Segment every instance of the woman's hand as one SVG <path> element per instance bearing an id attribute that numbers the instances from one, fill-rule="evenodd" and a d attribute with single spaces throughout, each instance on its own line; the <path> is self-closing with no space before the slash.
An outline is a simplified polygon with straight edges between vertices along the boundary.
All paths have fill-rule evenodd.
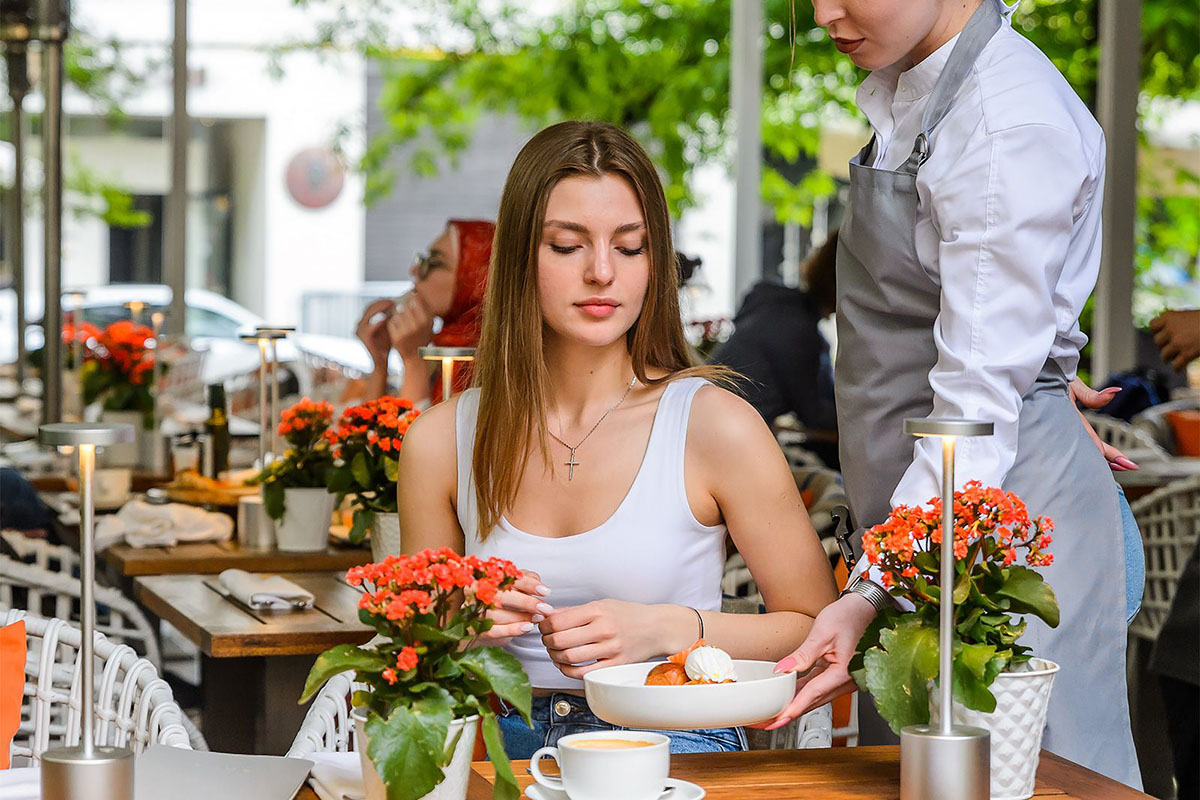
<path id="1" fill-rule="evenodd" d="M 796 672 L 798 692 L 789 705 L 772 720 L 751 727 L 773 730 L 783 726 L 813 709 L 854 690 L 855 684 L 848 671 L 848 666 L 860 639 L 876 613 L 874 606 L 860 595 L 850 593 L 824 608 L 817 616 L 807 637 L 797 650 L 777 664 L 776 673 Z"/>
<path id="2" fill-rule="evenodd" d="M 402 358 L 408 360 L 418 357 L 419 348 L 429 343 L 432 337 L 434 315 L 423 302 L 418 294 L 414 292 L 407 297 L 403 309 L 393 314 L 387 322 L 387 330 L 391 346 L 395 348 Z"/>
<path id="3" fill-rule="evenodd" d="M 1159 346 L 1162 358 L 1176 370 L 1181 371 L 1193 360 L 1200 357 L 1200 310 L 1166 311 L 1151 321 L 1149 326 L 1154 335 L 1155 344 Z"/>
<path id="4" fill-rule="evenodd" d="M 1108 404 L 1117 393 L 1122 390 L 1118 387 L 1110 387 L 1100 391 L 1093 389 L 1076 377 L 1069 385 L 1069 391 L 1086 432 L 1100 450 L 1113 471 L 1127 471 L 1139 469 L 1138 465 L 1117 448 L 1101 440 L 1091 425 L 1078 408 L 1079 403 L 1092 410 L 1101 408 Z"/>
<path id="5" fill-rule="evenodd" d="M 367 306 L 356 328 L 356 336 L 366 347 L 375 365 L 386 365 L 391 344 L 387 328 L 393 306 L 393 301 L 385 298 L 373 302 Z M 372 320 L 378 315 L 379 319 Z"/>
<path id="6" fill-rule="evenodd" d="M 560 609 L 550 614 L 539 626 L 543 641 L 553 662 L 566 677 L 580 679 L 590 671 L 603 667 L 643 661 L 683 648 L 667 642 L 673 632 L 680 633 L 689 624 L 685 619 L 690 615 L 692 629 L 697 625 L 693 612 L 686 607 L 651 605 L 605 599 L 583 605 Z"/>
<path id="7" fill-rule="evenodd" d="M 554 609 L 542 599 L 550 593 L 550 589 L 543 585 L 537 573 L 525 570 L 523 576 L 515 582 L 512 588 L 498 593 L 499 608 L 488 611 L 486 616 L 493 621 L 493 626 L 479 637 L 479 645 L 504 646 L 516 637 L 534 630 L 537 623 L 542 622 Z"/>

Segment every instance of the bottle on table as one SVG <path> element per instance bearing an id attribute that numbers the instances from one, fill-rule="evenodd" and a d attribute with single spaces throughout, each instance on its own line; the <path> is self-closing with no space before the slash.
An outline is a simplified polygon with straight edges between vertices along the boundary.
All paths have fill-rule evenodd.
<path id="1" fill-rule="evenodd" d="M 224 384 L 217 383 L 208 386 L 208 402 L 211 413 L 205 423 L 205 454 L 203 475 L 216 480 L 220 473 L 228 470 L 229 464 L 230 439 L 229 424 L 226 409 L 226 398 Z"/>

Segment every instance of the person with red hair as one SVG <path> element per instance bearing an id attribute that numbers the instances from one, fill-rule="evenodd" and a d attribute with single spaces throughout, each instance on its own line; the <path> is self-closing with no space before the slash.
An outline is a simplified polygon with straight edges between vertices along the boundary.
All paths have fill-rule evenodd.
<path id="1" fill-rule="evenodd" d="M 418 253 L 411 270 L 415 283 L 414 289 L 396 306 L 391 299 L 378 300 L 367 307 L 356 331 L 372 356 L 375 366 L 367 381 L 366 399 L 375 399 L 387 393 L 387 369 L 389 350 L 394 347 L 402 361 L 404 369 L 402 387 L 396 395 L 419 406 L 441 402 L 441 382 L 436 369 L 421 358 L 419 348 L 429 344 L 444 347 L 475 347 L 478 343 L 480 309 L 485 291 L 495 226 L 493 222 L 481 220 L 450 220 L 445 229 L 432 243 L 427 253 Z M 471 366 L 460 364 L 456 370 L 453 387 L 456 393 L 468 387 L 471 380 Z M 442 326 L 438 334 L 433 333 L 435 316 L 441 318 Z"/>

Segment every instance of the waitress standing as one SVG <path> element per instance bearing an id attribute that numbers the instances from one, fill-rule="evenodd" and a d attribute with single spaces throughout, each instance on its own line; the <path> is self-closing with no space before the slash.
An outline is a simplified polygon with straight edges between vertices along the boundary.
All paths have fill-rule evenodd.
<path id="1" fill-rule="evenodd" d="M 858 526 L 880 524 L 895 504 L 921 505 L 940 493 L 940 441 L 905 436 L 901 422 L 907 417 L 976 418 L 995 422 L 994 436 L 962 440 L 957 445 L 959 483 L 971 478 L 1018 493 L 1034 513 L 1051 516 L 1056 524 L 1053 565 L 1043 571 L 1059 601 L 1062 621 L 1055 630 L 1034 619 L 1021 642 L 1062 667 L 1053 689 L 1044 747 L 1131 786 L 1141 786 L 1126 702 L 1124 546 L 1118 494 L 1105 459 L 1087 435 L 1067 391 L 1085 341 L 1077 320 L 1098 276 L 1105 151 L 1102 130 L 1053 65 L 1008 23 L 1009 7 L 996 0 L 815 0 L 816 19 L 858 66 L 874 70 L 858 89 L 857 102 L 875 130 L 871 141 L 850 164 L 850 203 L 841 231 L 838 261 L 836 396 L 845 484 Z M 776 726 L 852 688 L 846 667 L 862 632 L 888 597 L 874 584 L 862 580 L 821 613 L 804 644 L 776 669 L 810 671 Z"/>

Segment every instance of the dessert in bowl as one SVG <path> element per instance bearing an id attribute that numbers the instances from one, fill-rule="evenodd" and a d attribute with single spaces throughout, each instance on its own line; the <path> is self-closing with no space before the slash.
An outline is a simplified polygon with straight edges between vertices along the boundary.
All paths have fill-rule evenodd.
<path id="1" fill-rule="evenodd" d="M 702 642 L 665 662 L 645 662 L 602 668 L 584 675 L 586 700 L 593 713 L 610 724 L 636 728 L 689 730 L 745 725 L 770 719 L 784 709 L 795 694 L 796 675 L 792 673 L 774 674 L 775 662 L 731 659 L 723 650 L 703 646 Z"/>

